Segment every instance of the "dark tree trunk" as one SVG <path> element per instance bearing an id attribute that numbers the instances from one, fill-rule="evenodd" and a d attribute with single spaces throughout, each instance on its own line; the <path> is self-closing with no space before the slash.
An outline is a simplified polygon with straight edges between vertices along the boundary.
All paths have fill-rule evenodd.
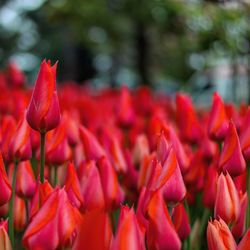
<path id="1" fill-rule="evenodd" d="M 144 24 L 143 24 L 139 21 L 137 21 L 136 26 L 136 32 L 135 43 L 137 55 L 137 66 L 138 72 L 140 76 L 140 84 L 150 86 L 151 84 L 150 78 L 149 75 L 149 57 L 148 59 L 149 46 L 146 34 L 146 28 Z"/>

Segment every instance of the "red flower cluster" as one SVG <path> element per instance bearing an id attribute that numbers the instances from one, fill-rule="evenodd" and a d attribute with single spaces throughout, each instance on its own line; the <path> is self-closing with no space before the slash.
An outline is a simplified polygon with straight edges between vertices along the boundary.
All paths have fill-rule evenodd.
<path id="1" fill-rule="evenodd" d="M 238 108 L 232 104 L 225 104 L 218 94 L 214 94 L 211 109 L 199 109 L 194 106 L 190 97 L 179 92 L 175 98 L 157 94 L 142 86 L 132 91 L 125 87 L 119 90 L 107 89 L 98 91 L 71 83 L 61 83 L 57 93 L 56 82 L 56 64 L 52 67 L 50 62 L 43 61 L 33 91 L 24 88 L 25 78 L 20 70 L 12 63 L 6 71 L 0 73 L 0 85 L 2 89 L 0 96 L 0 216 L 4 219 L 0 223 L 0 250 L 14 249 L 14 235 L 12 229 L 22 235 L 22 246 L 31 250 L 81 249 L 98 250 L 152 250 L 207 249 L 214 250 L 233 249 L 248 249 L 250 244 L 250 216 L 248 200 L 250 189 L 250 170 L 245 166 L 250 159 L 250 110 L 243 105 Z M 45 153 L 45 160 L 40 161 Z"/>

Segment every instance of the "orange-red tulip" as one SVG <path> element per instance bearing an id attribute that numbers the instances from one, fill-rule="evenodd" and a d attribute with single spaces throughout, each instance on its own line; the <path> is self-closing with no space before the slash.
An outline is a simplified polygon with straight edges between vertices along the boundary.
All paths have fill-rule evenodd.
<path id="1" fill-rule="evenodd" d="M 60 110 L 58 98 L 56 88 L 56 73 L 57 63 L 53 66 L 51 66 L 50 61 L 47 62 L 44 60 L 41 65 L 35 85 L 31 99 L 28 109 L 26 118 L 29 124 L 33 129 L 44 133 L 55 128 L 59 125 L 60 121 Z"/>
<path id="2" fill-rule="evenodd" d="M 33 217 L 24 234 L 23 239 L 23 244 L 25 248 L 30 249 L 41 249 L 52 250 L 69 246 L 72 236 L 75 232 L 78 221 L 77 222 L 78 217 L 76 217 L 76 211 L 69 201 L 66 193 L 64 189 L 57 188 L 47 198 L 42 206 L 39 210 Z"/>
<path id="3" fill-rule="evenodd" d="M 228 173 L 224 174 L 225 173 L 221 173 L 218 179 L 217 184 L 217 191 L 215 204 L 214 213 L 215 218 L 221 218 L 227 223 L 234 223 L 238 220 L 240 212 L 240 203 L 238 193 L 232 179 Z"/>
<path id="4" fill-rule="evenodd" d="M 81 193 L 81 189 L 77 174 L 76 173 L 74 165 L 71 162 L 68 166 L 66 177 L 65 185 L 65 189 L 68 195 L 68 197 L 72 204 L 78 208 L 79 208 L 82 206 L 83 202 L 83 198 Z"/>
<path id="5" fill-rule="evenodd" d="M 249 228 L 240 242 L 237 248 L 237 250 L 247 250 L 249 249 L 250 241 L 250 230 Z"/>
<path id="6" fill-rule="evenodd" d="M 207 233 L 207 237 L 208 249 L 211 250 L 236 250 L 237 246 L 235 241 L 228 227 L 225 222 L 221 219 L 217 220 L 211 221 L 208 222 Z"/>
<path id="7" fill-rule="evenodd" d="M 17 178 L 16 183 L 16 194 L 21 197 L 24 198 L 28 199 L 32 198 L 35 192 L 36 186 L 36 182 L 32 168 L 29 160 L 18 163 L 16 178 Z"/>
<path id="8" fill-rule="evenodd" d="M 208 126 L 208 133 L 211 139 L 218 140 L 223 140 L 226 135 L 228 127 L 228 118 L 226 114 L 225 107 L 223 101 L 219 95 L 217 94 L 219 93 L 214 93 L 213 97 L 213 101 L 212 106 L 209 117 Z"/>
<path id="9" fill-rule="evenodd" d="M 219 167 L 224 170 L 228 171 L 230 175 L 235 176 L 240 175 L 244 172 L 246 168 L 246 164 L 244 158 L 242 154 L 241 148 L 236 129 L 234 124 L 230 121 L 225 140 L 219 161 Z"/>
<path id="10" fill-rule="evenodd" d="M 10 241 L 7 231 L 6 227 L 4 223 L 1 223 L 0 228 L 0 249 L 3 250 L 12 250 L 11 242 Z"/>
<path id="11" fill-rule="evenodd" d="M 15 160 L 21 160 L 21 161 L 30 159 L 32 154 L 31 148 L 30 137 L 30 127 L 29 127 L 25 118 L 25 116 L 22 116 L 18 124 L 15 132 L 13 135 L 12 140 L 11 140 L 9 149 L 10 159 Z"/>
<path id="12" fill-rule="evenodd" d="M 20 198 L 16 195 L 15 194 L 14 203 L 14 226 L 15 230 L 20 232 L 21 231 L 25 228 L 27 221 L 26 205 L 24 200 Z"/>
<path id="13" fill-rule="evenodd" d="M 11 184 L 10 183 L 7 175 L 5 169 L 1 153 L 0 156 L 0 191 L 0 206 L 2 206 L 8 202 L 10 200 L 12 192 Z"/>

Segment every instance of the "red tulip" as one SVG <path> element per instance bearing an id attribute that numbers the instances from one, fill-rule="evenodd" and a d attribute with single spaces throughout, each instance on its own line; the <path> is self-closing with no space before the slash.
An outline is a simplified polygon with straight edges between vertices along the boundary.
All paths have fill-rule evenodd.
<path id="1" fill-rule="evenodd" d="M 207 233 L 207 237 L 208 249 L 211 250 L 236 250 L 237 246 L 235 241 L 228 227 L 225 222 L 221 219 L 217 220 L 211 221 L 208 222 Z"/>
<path id="2" fill-rule="evenodd" d="M 102 211 L 97 210 L 93 210 L 84 214 L 82 221 L 80 224 L 79 231 L 74 245 L 73 250 L 81 250 L 85 247 L 90 250 L 109 250 L 112 237 L 112 230 L 111 225 L 108 214 Z"/>
<path id="3" fill-rule="evenodd" d="M 24 200 L 20 198 L 16 195 L 14 199 L 14 226 L 15 230 L 20 232 L 21 231 L 25 228 L 27 221 L 26 205 Z"/>
<path id="4" fill-rule="evenodd" d="M 32 198 L 35 192 L 36 186 L 36 182 L 32 168 L 29 159 L 28 161 L 24 161 L 19 163 L 17 168 L 16 179 L 17 177 L 16 184 L 16 191 L 17 195 L 23 198 L 29 199 Z"/>
<path id="5" fill-rule="evenodd" d="M 237 248 L 237 250 L 247 250 L 249 249 L 250 241 L 250 230 L 249 228 L 240 242 Z"/>
<path id="6" fill-rule="evenodd" d="M 203 191 L 204 190 L 202 198 L 202 203 L 207 207 L 213 209 L 214 207 L 216 196 L 217 189 L 217 185 L 218 173 L 216 168 L 213 163 L 212 166 L 211 166 L 207 168 L 207 175 L 206 173 L 207 179 L 206 177 Z"/>
<path id="7" fill-rule="evenodd" d="M 25 82 L 25 77 L 23 73 L 14 62 L 10 62 L 7 67 L 6 76 L 8 83 L 8 85 L 12 87 L 17 88 L 23 87 L 23 86 Z"/>
<path id="8" fill-rule="evenodd" d="M 47 144 L 46 149 L 46 162 L 51 165 L 56 166 L 60 165 L 70 160 L 72 156 L 72 151 L 68 143 L 66 131 L 66 125 L 64 120 L 62 120 L 62 121 L 56 130 L 50 132 L 50 139 Z"/>
<path id="9" fill-rule="evenodd" d="M 102 186 L 104 196 L 107 209 L 111 209 L 116 207 L 122 203 L 123 199 L 123 193 L 119 184 L 118 179 L 113 167 L 112 166 L 106 157 L 102 157 L 98 162 L 97 165 L 99 170 Z"/>
<path id="10" fill-rule="evenodd" d="M 70 203 L 68 199 L 67 195 L 64 189 L 60 189 L 56 188 L 47 198 L 42 206 L 39 210 L 34 216 L 32 220 L 28 226 L 24 234 L 23 239 L 23 244 L 25 248 L 30 249 L 41 249 L 52 250 L 69 246 L 71 242 L 72 237 L 75 232 L 77 223 L 78 223 L 76 215 L 76 211 Z"/>
<path id="11" fill-rule="evenodd" d="M 129 209 L 127 206 L 123 206 L 121 209 L 120 217 L 119 218 L 117 231 L 115 236 L 112 242 L 111 250 L 121 250 L 119 249 L 128 250 L 144 250 L 145 248 L 144 244 L 144 240 L 141 236 L 138 224 L 133 208 Z"/>
<path id="12" fill-rule="evenodd" d="M 11 242 L 10 241 L 7 231 L 6 227 L 4 223 L 1 223 L 0 228 L 0 249 L 3 250 L 12 250 Z"/>
<path id="13" fill-rule="evenodd" d="M 149 221 L 147 233 L 147 241 L 148 249 L 151 250 L 171 249 L 172 250 L 177 249 L 181 249 L 181 242 L 176 231 L 175 230 L 174 226 L 171 221 L 167 208 L 162 197 L 161 191 L 159 190 L 153 195 L 148 205 L 147 212 L 148 221 Z"/>
<path id="14" fill-rule="evenodd" d="M 0 206 L 2 206 L 8 202 L 10 200 L 12 192 L 11 184 L 10 183 L 7 175 L 5 169 L 1 153 L 0 156 L 0 191 Z"/>
<path id="15" fill-rule="evenodd" d="M 241 127 L 240 132 L 240 141 L 243 154 L 246 160 L 246 161 L 250 161 L 250 106 L 247 111 L 247 113 Z"/>
<path id="16" fill-rule="evenodd" d="M 49 195 L 53 190 L 53 189 L 47 180 L 46 179 L 44 183 L 42 183 L 38 182 L 36 188 L 35 194 L 34 194 L 30 204 L 29 217 L 30 220 L 38 211 L 41 206 L 42 206 Z"/>
<path id="17" fill-rule="evenodd" d="M 181 136 L 182 139 L 189 142 L 193 143 L 197 143 L 201 137 L 202 136 L 202 132 L 201 127 L 199 123 L 194 109 L 192 103 L 191 99 L 186 95 L 179 93 L 176 96 L 176 106 L 177 110 L 176 112 L 177 118 L 177 122 Z"/>
<path id="18" fill-rule="evenodd" d="M 222 151 L 220 156 L 219 165 L 220 168 L 229 172 L 229 174 L 235 176 L 240 175 L 244 172 L 246 168 L 246 164 L 243 156 L 241 150 L 240 144 L 237 133 L 236 129 L 233 123 L 230 120 L 228 130 L 226 136 Z"/>
<path id="19" fill-rule="evenodd" d="M 188 214 L 187 214 L 183 204 L 181 203 L 180 202 L 173 210 L 173 216 L 172 214 L 173 223 L 178 234 L 181 240 L 184 240 L 189 236 L 191 229 Z"/>
<path id="20" fill-rule="evenodd" d="M 60 121 L 60 111 L 57 93 L 56 88 L 56 71 L 57 63 L 53 66 L 51 66 L 50 61 L 47 62 L 44 60 L 41 65 L 35 85 L 31 99 L 28 109 L 26 118 L 29 124 L 33 129 L 44 133 L 55 128 L 59 125 Z"/>
<path id="21" fill-rule="evenodd" d="M 20 119 L 20 120 L 17 126 L 16 130 L 10 143 L 9 151 L 10 157 L 11 159 L 16 160 L 21 160 L 21 161 L 30 159 L 32 154 L 31 148 L 30 137 L 30 129 L 24 116 Z"/>
<path id="22" fill-rule="evenodd" d="M 246 192 L 244 195 L 241 192 L 240 195 L 240 212 L 239 217 L 232 229 L 232 233 L 235 239 L 238 239 L 242 237 L 245 231 L 246 227 L 245 223 L 246 221 L 247 211 L 248 197 Z"/>
<path id="23" fill-rule="evenodd" d="M 67 192 L 69 200 L 71 201 L 72 205 L 76 206 L 78 208 L 82 206 L 83 202 L 83 198 L 81 193 L 81 189 L 77 174 L 76 173 L 74 165 L 71 162 L 68 166 L 66 177 L 65 186 L 65 191 Z"/>
<path id="24" fill-rule="evenodd" d="M 217 192 L 215 204 L 214 213 L 215 218 L 221 217 L 226 223 L 234 223 L 238 220 L 240 211 L 240 203 L 238 194 L 235 186 L 232 179 L 228 173 L 225 174 L 221 173 L 218 179 L 217 186 Z"/>
<path id="25" fill-rule="evenodd" d="M 213 97 L 213 101 L 212 106 L 209 117 L 208 126 L 208 132 L 211 139 L 218 140 L 223 140 L 226 135 L 228 127 L 228 120 L 225 109 L 223 101 L 219 95 L 217 94 L 219 93 L 214 93 Z"/>
<path id="26" fill-rule="evenodd" d="M 5 162 L 7 162 L 7 163 L 11 161 L 9 151 L 9 146 L 15 132 L 16 128 L 16 123 L 14 118 L 12 117 L 14 116 L 6 115 L 2 117 L 2 119 L 0 128 L 1 130 L 1 148 L 2 156 Z"/>
<path id="27" fill-rule="evenodd" d="M 89 130 L 82 126 L 81 126 L 79 131 L 80 133 L 80 137 L 83 143 L 85 156 L 87 160 L 97 160 L 101 157 L 106 155 L 106 153 L 103 148 L 98 141 L 94 135 Z"/>
<path id="28" fill-rule="evenodd" d="M 82 193 L 84 200 L 84 208 L 88 210 L 97 209 L 101 209 L 105 208 L 105 202 L 104 195 L 102 187 L 100 175 L 98 170 L 94 161 L 90 161 L 80 165 L 78 169 L 78 174 L 80 182 Z"/>

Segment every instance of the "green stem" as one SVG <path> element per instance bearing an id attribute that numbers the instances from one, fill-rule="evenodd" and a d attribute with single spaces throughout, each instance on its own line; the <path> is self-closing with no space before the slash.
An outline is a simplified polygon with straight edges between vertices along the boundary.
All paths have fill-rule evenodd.
<path id="1" fill-rule="evenodd" d="M 185 199 L 184 203 L 187 214 L 189 219 L 190 224 L 191 226 L 190 212 L 188 203 L 186 199 Z M 190 236 L 189 234 L 186 240 L 187 244 L 187 250 L 190 250 L 191 249 L 191 245 Z"/>
<path id="2" fill-rule="evenodd" d="M 41 140 L 40 143 L 40 179 L 41 183 L 44 183 L 44 173 L 45 157 L 45 137 L 46 133 L 45 132 L 41 132 L 40 135 Z"/>
<path id="3" fill-rule="evenodd" d="M 35 155 L 35 150 L 32 150 L 32 156 L 30 160 L 31 165 L 33 170 L 33 172 L 36 178 L 37 176 L 37 163 Z"/>
<path id="4" fill-rule="evenodd" d="M 13 250 L 14 248 L 14 215 L 14 207 L 13 209 L 15 195 L 16 181 L 16 175 L 18 163 L 19 162 L 15 160 L 14 163 L 14 167 L 12 179 L 12 194 L 11 199 L 9 205 L 9 213 L 8 217 L 9 217 L 8 223 L 8 227 L 9 235 Z"/>
<path id="5" fill-rule="evenodd" d="M 58 182 L 57 168 L 56 166 L 53 166 L 54 172 L 54 186 L 55 188 Z"/>
<path id="6" fill-rule="evenodd" d="M 250 228 L 249 227 L 250 213 L 250 166 L 247 166 L 247 188 L 248 202 L 247 207 L 246 222 L 246 229 Z"/>
<path id="7" fill-rule="evenodd" d="M 205 208 L 201 221 L 199 233 L 199 237 L 198 248 L 196 249 L 201 249 L 200 247 L 202 236 L 203 236 L 206 229 L 208 223 L 208 219 L 210 214 L 210 210 L 207 208 Z"/>

